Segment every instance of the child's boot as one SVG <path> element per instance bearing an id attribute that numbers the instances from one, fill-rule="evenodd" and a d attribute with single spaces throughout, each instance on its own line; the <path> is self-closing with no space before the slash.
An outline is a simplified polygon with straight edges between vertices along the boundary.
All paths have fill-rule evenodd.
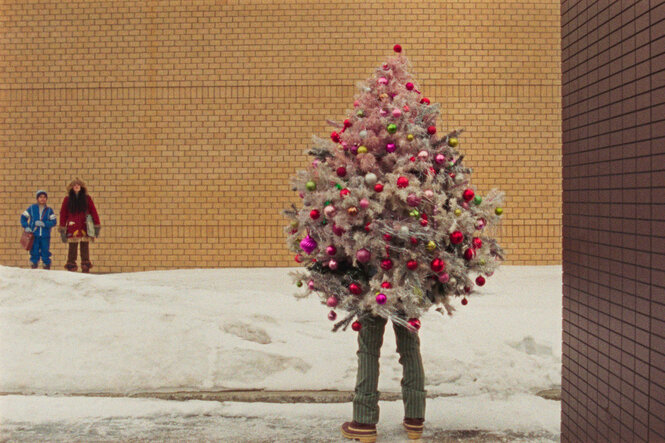
<path id="1" fill-rule="evenodd" d="M 44 270 L 50 270 L 50 264 L 44 264 L 43 267 Z"/>
<path id="2" fill-rule="evenodd" d="M 81 265 L 81 269 L 83 273 L 89 273 L 91 266 L 92 268 L 92 263 L 90 262 L 82 262 Z"/>
<path id="3" fill-rule="evenodd" d="M 405 418 L 403 422 L 403 426 L 407 433 L 409 439 L 414 440 L 420 439 L 422 435 L 424 427 L 424 419 L 416 418 Z"/>
<path id="4" fill-rule="evenodd" d="M 346 438 L 359 441 L 362 443 L 373 443 L 376 441 L 377 437 L 376 425 L 372 424 L 363 424 L 353 421 L 351 422 L 345 422 L 341 428 L 342 435 Z"/>
<path id="5" fill-rule="evenodd" d="M 38 263 L 35 263 L 31 262 L 31 269 L 37 269 L 38 267 Z"/>

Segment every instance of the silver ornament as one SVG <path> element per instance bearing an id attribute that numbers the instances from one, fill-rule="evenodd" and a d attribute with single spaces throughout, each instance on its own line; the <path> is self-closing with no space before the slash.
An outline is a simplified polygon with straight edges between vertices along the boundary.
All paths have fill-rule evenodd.
<path id="1" fill-rule="evenodd" d="M 369 173 L 365 175 L 365 181 L 368 185 L 373 186 L 377 183 L 377 176 L 373 173 Z"/>

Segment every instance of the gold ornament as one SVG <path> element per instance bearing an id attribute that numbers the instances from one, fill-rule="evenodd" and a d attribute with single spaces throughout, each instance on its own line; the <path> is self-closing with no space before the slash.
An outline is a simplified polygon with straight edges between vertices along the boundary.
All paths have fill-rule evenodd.
<path id="1" fill-rule="evenodd" d="M 407 140 L 410 141 L 412 141 L 414 139 L 414 135 L 412 134 L 408 134 L 407 136 Z"/>
<path id="2" fill-rule="evenodd" d="M 436 249 L 436 243 L 433 241 L 429 241 L 426 246 L 427 250 L 430 251 L 434 251 L 432 250 Z"/>
<path id="3" fill-rule="evenodd" d="M 296 220 L 297 221 L 292 221 L 290 225 L 291 227 L 291 228 L 295 229 L 298 228 L 299 224 L 300 223 Z"/>
<path id="4" fill-rule="evenodd" d="M 458 208 L 454 210 L 454 214 L 459 217 L 460 215 L 461 217 L 462 211 Z"/>
<path id="5" fill-rule="evenodd" d="M 485 265 L 486 263 L 487 262 L 483 259 L 480 259 L 479 262 L 480 265 Z"/>
<path id="6" fill-rule="evenodd" d="M 349 215 L 353 216 L 357 215 L 358 211 L 359 210 L 355 207 L 349 207 L 347 211 Z"/>
<path id="7" fill-rule="evenodd" d="M 448 140 L 448 145 L 451 147 L 455 147 L 457 146 L 459 142 L 457 137 L 450 137 Z"/>
<path id="8" fill-rule="evenodd" d="M 502 215 L 503 211 L 503 209 L 499 207 L 498 206 L 495 210 L 495 214 L 499 216 Z"/>
<path id="9" fill-rule="evenodd" d="M 360 146 L 359 148 L 358 146 L 357 153 L 359 154 L 363 154 L 368 152 L 368 149 L 364 146 Z"/>

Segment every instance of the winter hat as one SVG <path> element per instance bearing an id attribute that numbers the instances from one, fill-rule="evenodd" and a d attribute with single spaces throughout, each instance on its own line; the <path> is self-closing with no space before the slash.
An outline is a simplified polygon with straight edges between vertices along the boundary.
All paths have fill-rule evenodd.
<path id="1" fill-rule="evenodd" d="M 86 185 L 85 184 L 80 178 L 76 177 L 71 181 L 67 187 L 67 192 L 71 191 L 76 184 L 80 185 L 82 189 L 86 189 Z"/>
<path id="2" fill-rule="evenodd" d="M 37 190 L 35 194 L 35 198 L 38 199 L 40 195 L 44 194 L 47 198 L 48 196 L 48 195 L 46 191 L 42 190 Z"/>

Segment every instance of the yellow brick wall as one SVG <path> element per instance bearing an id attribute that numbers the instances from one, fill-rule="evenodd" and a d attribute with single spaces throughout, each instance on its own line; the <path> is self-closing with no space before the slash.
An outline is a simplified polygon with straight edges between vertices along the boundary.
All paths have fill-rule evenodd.
<path id="1" fill-rule="evenodd" d="M 440 130 L 466 129 L 460 147 L 474 171 L 472 182 L 481 194 L 496 185 L 507 193 L 503 225 L 497 233 L 512 264 L 556 264 L 561 259 L 560 52 L 559 2 L 551 0 L 493 1 L 268 1 L 5 1 L 0 3 L 0 265 L 27 266 L 28 254 L 19 247 L 19 214 L 34 201 L 34 191 L 42 187 L 50 192 L 49 204 L 58 211 L 69 179 L 77 175 L 87 182 L 103 223 L 102 238 L 90 248 L 96 272 L 202 267 L 293 266 L 294 262 L 284 246 L 280 209 L 298 200 L 288 185 L 290 176 L 309 162 L 305 153 L 312 134 L 327 137 L 326 118 L 341 120 L 352 104 L 356 81 L 364 79 L 391 54 L 394 43 L 401 43 L 425 96 L 443 105 Z M 54 268 L 62 268 L 66 253 L 56 234 L 52 242 Z"/>

